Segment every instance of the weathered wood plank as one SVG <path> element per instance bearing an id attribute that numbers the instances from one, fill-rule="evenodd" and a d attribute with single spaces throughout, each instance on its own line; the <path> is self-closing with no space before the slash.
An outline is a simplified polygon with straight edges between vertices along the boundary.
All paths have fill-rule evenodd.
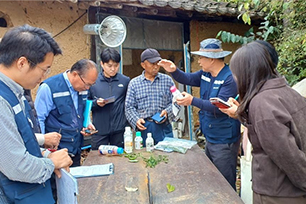
<path id="1" fill-rule="evenodd" d="M 185 154 L 175 153 L 166 153 L 159 151 L 154 152 L 155 155 L 169 155 L 169 164 L 161 163 L 154 168 L 145 168 L 145 164 L 140 158 L 138 163 L 130 163 L 127 158 L 116 156 L 107 156 L 101 155 L 96 151 L 90 152 L 84 164 L 89 165 L 110 163 L 114 163 L 115 169 L 114 175 L 99 177 L 78 179 L 79 187 L 79 196 L 78 200 L 80 204 L 91 203 L 149 203 L 149 198 L 147 184 L 147 171 L 150 175 L 150 181 L 153 203 L 224 203 L 228 204 L 235 203 L 243 203 L 239 197 L 216 168 L 210 161 L 199 147 L 195 146 Z M 131 185 L 134 187 L 138 187 L 138 191 L 134 192 L 127 192 L 124 187 Z M 168 193 L 166 186 L 168 182 L 175 187 L 175 191 Z M 146 156 L 151 155 L 143 150 L 142 154 Z"/>

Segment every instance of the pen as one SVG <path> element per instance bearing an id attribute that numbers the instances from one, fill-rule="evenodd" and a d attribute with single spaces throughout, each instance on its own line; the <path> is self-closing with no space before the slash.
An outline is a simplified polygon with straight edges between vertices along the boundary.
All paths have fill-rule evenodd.
<path id="1" fill-rule="evenodd" d="M 54 152 L 58 150 L 49 148 L 47 149 L 51 152 Z"/>
<path id="2" fill-rule="evenodd" d="M 239 94 L 237 94 L 235 98 L 235 100 L 238 100 L 239 96 Z"/>

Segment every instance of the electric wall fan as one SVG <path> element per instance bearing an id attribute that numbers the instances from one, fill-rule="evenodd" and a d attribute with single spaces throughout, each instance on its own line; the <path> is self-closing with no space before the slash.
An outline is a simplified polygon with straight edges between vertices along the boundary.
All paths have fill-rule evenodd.
<path id="1" fill-rule="evenodd" d="M 117 47 L 123 43 L 126 37 L 126 26 L 124 22 L 120 17 L 113 15 L 107 17 L 99 24 L 88 24 L 84 25 L 83 30 L 85 34 L 95 35 L 99 35 L 99 36 L 101 40 L 106 46 L 111 47 Z"/>

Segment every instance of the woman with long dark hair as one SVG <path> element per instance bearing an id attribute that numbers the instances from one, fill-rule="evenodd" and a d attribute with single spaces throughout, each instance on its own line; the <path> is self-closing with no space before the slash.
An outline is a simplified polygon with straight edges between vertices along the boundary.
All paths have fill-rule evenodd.
<path id="1" fill-rule="evenodd" d="M 230 62 L 230 68 L 232 72 L 238 88 L 240 103 L 236 112 L 236 116 L 248 128 L 248 135 L 253 147 L 252 153 L 253 157 L 252 164 L 252 177 L 253 199 L 253 203 L 306 203 L 306 127 L 305 123 L 306 117 L 306 99 L 286 84 L 286 80 L 277 73 L 275 69 L 275 65 L 268 51 L 267 47 L 258 42 L 252 42 L 238 49 L 234 54 Z M 231 110 L 236 108 L 233 103 Z"/>

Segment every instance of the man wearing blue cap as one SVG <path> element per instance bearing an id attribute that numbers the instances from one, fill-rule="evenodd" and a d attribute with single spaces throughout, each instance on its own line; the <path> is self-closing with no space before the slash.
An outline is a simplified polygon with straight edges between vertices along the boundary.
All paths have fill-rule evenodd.
<path id="1" fill-rule="evenodd" d="M 206 138 L 205 153 L 235 190 L 237 157 L 240 141 L 240 125 L 239 121 L 229 117 L 223 113 L 215 106 L 210 103 L 209 99 L 213 97 L 217 97 L 227 101 L 229 97 L 235 97 L 237 94 L 237 87 L 228 65 L 224 64 L 224 57 L 230 55 L 231 51 L 223 51 L 220 40 L 211 38 L 202 41 L 200 44 L 200 50 L 191 53 L 199 56 L 198 62 L 202 69 L 194 73 L 185 73 L 176 67 L 173 62 L 166 60 L 160 60 L 159 65 L 163 66 L 165 70 L 171 73 L 174 79 L 180 83 L 192 86 L 200 87 L 200 98 L 197 98 L 185 92 L 182 93 L 185 98 L 177 99 L 177 104 L 186 106 L 191 105 L 198 107 L 200 109 L 199 113 L 200 125 L 201 130 Z"/>
<path id="2" fill-rule="evenodd" d="M 146 140 L 148 131 L 151 133 L 155 144 L 164 139 L 164 137 L 173 137 L 171 122 L 174 118 L 172 111 L 172 94 L 170 91 L 170 87 L 174 85 L 174 83 L 170 76 L 160 73 L 159 72 L 160 67 L 158 63 L 161 59 L 160 55 L 156 49 L 148 48 L 141 53 L 141 65 L 144 70 L 141 75 L 132 79 L 129 84 L 126 97 L 125 108 L 125 114 L 128 121 L 135 131 L 140 131 L 144 142 Z M 160 121 L 153 120 L 152 116 L 156 114 L 165 118 Z"/>

